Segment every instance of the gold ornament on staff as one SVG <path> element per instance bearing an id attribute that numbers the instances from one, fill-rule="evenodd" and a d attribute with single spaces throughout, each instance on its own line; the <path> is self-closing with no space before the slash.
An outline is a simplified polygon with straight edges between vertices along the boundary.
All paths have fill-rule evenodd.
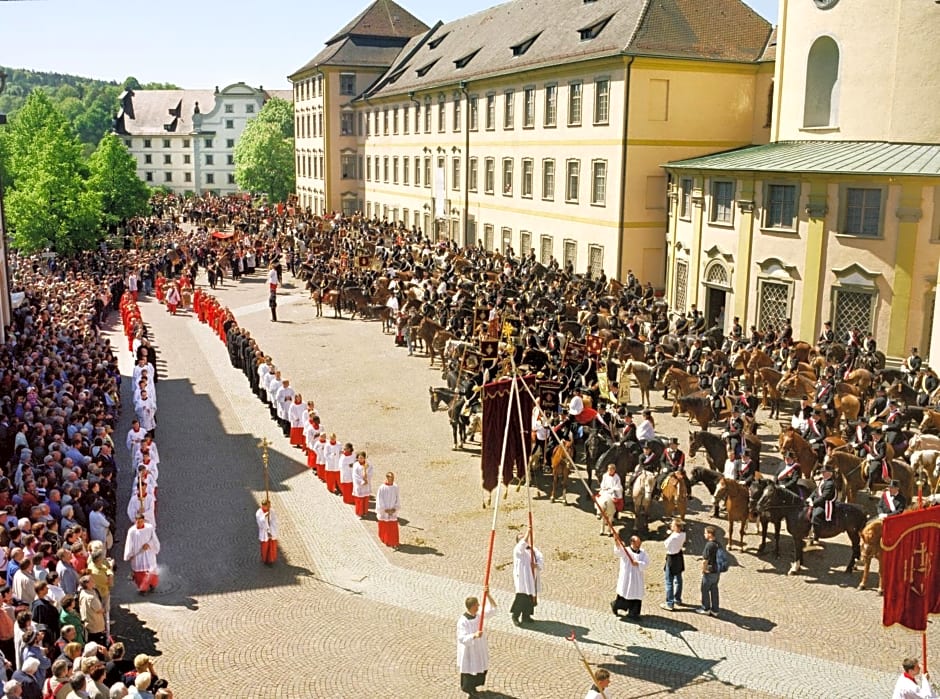
<path id="1" fill-rule="evenodd" d="M 256 445 L 262 449 L 263 472 L 265 493 L 265 500 L 270 502 L 269 489 L 269 457 L 268 448 L 272 443 L 265 437 Z"/>

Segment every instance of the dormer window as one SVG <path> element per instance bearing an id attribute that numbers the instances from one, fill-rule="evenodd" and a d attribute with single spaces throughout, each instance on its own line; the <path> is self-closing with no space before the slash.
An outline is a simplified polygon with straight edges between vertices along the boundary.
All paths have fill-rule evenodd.
<path id="1" fill-rule="evenodd" d="M 477 49 L 463 57 L 458 59 L 454 61 L 455 66 L 457 69 L 461 69 L 467 66 L 472 59 L 476 56 L 480 49 Z"/>
<path id="2" fill-rule="evenodd" d="M 527 39 L 511 47 L 513 57 L 521 56 L 526 53 L 540 35 L 542 32 L 538 32 Z"/>
<path id="3" fill-rule="evenodd" d="M 598 21 L 593 24 L 578 30 L 580 38 L 583 41 L 596 38 L 604 29 L 612 18 L 613 14 Z"/>
<path id="4" fill-rule="evenodd" d="M 417 69 L 416 73 L 418 77 L 424 77 L 433 67 L 437 63 L 438 59 L 436 59 L 422 67 Z"/>
<path id="5" fill-rule="evenodd" d="M 430 41 L 428 45 L 429 50 L 433 50 L 437 48 L 444 40 L 448 36 L 450 32 L 448 32 Z"/>

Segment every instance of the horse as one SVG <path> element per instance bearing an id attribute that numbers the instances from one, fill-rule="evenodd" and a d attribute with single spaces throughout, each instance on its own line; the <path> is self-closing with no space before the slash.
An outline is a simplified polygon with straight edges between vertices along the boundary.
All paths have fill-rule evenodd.
<path id="1" fill-rule="evenodd" d="M 935 492 L 940 484 L 940 465 L 938 465 L 938 457 L 940 457 L 940 451 L 936 450 L 923 449 L 915 452 L 910 456 L 910 464 L 912 471 L 916 474 L 920 474 L 920 479 L 924 480 L 925 492 L 930 493 Z"/>
<path id="2" fill-rule="evenodd" d="M 728 446 L 722 438 L 707 431 L 689 431 L 689 438 L 690 449 L 689 454 L 690 458 L 694 458 L 700 448 L 704 450 L 706 455 L 706 460 L 711 468 L 717 471 L 723 471 L 725 461 L 727 457 Z M 752 434 L 745 434 L 745 443 L 750 456 L 756 468 L 759 472 L 760 466 L 761 441 Z"/>
<path id="3" fill-rule="evenodd" d="M 762 554 L 765 550 L 769 524 L 773 523 L 774 527 L 775 558 L 779 558 L 782 514 L 777 511 L 768 511 L 761 513 L 758 512 L 756 507 L 767 481 L 756 479 L 749 485 L 749 507 L 751 518 L 755 517 L 759 519 L 761 527 L 761 542 L 757 550 L 758 555 Z"/>
<path id="4" fill-rule="evenodd" d="M 431 412 L 437 412 L 440 408 L 440 404 L 444 403 L 449 406 L 453 401 L 455 397 L 459 394 L 455 389 L 440 387 L 437 388 L 429 387 Z"/>
<path id="5" fill-rule="evenodd" d="M 768 481 L 756 504 L 756 509 L 760 513 L 778 510 L 786 521 L 788 531 L 793 539 L 794 547 L 794 559 L 787 574 L 798 573 L 803 563 L 804 541 L 808 535 L 811 527 L 810 510 L 799 495 Z M 856 505 L 834 502 L 832 521 L 825 521 L 814 531 L 817 537 L 823 539 L 835 537 L 844 532 L 848 535 L 852 548 L 850 560 L 844 571 L 848 574 L 853 571 L 855 563 L 860 558 L 860 534 L 866 523 L 866 516 L 863 510 Z"/>
<path id="6" fill-rule="evenodd" d="M 778 449 L 782 455 L 789 451 L 793 451 L 800 465 L 802 477 L 809 479 L 812 478 L 813 472 L 817 463 L 818 459 L 817 453 L 809 443 L 792 427 L 788 427 L 780 433 L 778 440 Z"/>
<path id="7" fill-rule="evenodd" d="M 734 522 L 741 522 L 740 532 L 741 536 L 741 550 L 744 551 L 744 536 L 749 516 L 749 494 L 748 487 L 729 478 L 720 477 L 714 496 L 716 502 L 724 500 L 729 524 L 728 531 L 728 550 L 732 548 L 733 542 Z"/>
<path id="8" fill-rule="evenodd" d="M 691 469 L 689 476 L 690 487 L 697 483 L 702 483 L 713 496 L 717 489 L 719 481 L 723 477 L 720 471 L 696 466 Z M 713 497 L 713 515 L 716 519 L 719 515 L 719 507 L 720 501 Z"/>
<path id="9" fill-rule="evenodd" d="M 599 514 L 598 515 L 602 522 L 600 535 L 608 534 L 608 536 L 613 536 L 613 521 L 616 516 L 616 509 L 612 495 L 609 492 L 599 493 L 595 501 L 596 508 Z"/>
<path id="10" fill-rule="evenodd" d="M 877 590 L 879 595 L 883 595 L 883 576 L 881 572 L 882 550 L 881 544 L 883 525 L 883 519 L 876 518 L 871 520 L 866 524 L 861 533 L 861 552 L 862 574 L 858 589 L 862 590 L 866 589 L 871 563 L 874 558 L 879 562 L 879 580 Z"/>
<path id="11" fill-rule="evenodd" d="M 653 367 L 643 362 L 632 359 L 628 359 L 623 365 L 618 378 L 620 388 L 619 403 L 630 403 L 630 383 L 629 379 L 631 375 L 635 378 L 640 394 L 640 405 L 651 409 L 650 391 L 653 385 L 653 378 L 654 372 Z"/>
<path id="12" fill-rule="evenodd" d="M 679 519 L 684 519 L 686 514 L 689 495 L 689 490 L 686 484 L 686 479 L 674 473 L 670 473 L 666 478 L 661 487 L 660 491 L 663 504 L 665 518 L 670 518 L 677 515 Z"/>
<path id="13" fill-rule="evenodd" d="M 590 427 L 584 427 L 588 435 L 585 441 L 585 458 L 587 474 L 587 484 L 590 489 L 593 478 L 595 465 L 600 457 L 612 447 L 611 434 L 602 428 Z"/>
<path id="14" fill-rule="evenodd" d="M 868 395 L 873 384 L 873 376 L 872 372 L 864 368 L 860 368 L 847 373 L 843 378 L 843 382 L 855 385 L 858 388 L 860 396 L 864 396 Z"/>
<path id="15" fill-rule="evenodd" d="M 761 383 L 760 369 L 769 367 L 773 367 L 775 363 L 773 358 L 760 349 L 754 349 L 749 353 L 745 369 L 751 376 L 751 385 L 754 387 Z"/>
<path id="16" fill-rule="evenodd" d="M 637 476 L 633 484 L 632 491 L 632 498 L 637 528 L 642 531 L 646 531 L 648 526 L 648 521 L 650 506 L 653 499 L 653 494 L 657 478 L 656 474 L 643 469 Z"/>
<path id="17" fill-rule="evenodd" d="M 435 340 L 438 335 L 444 332 L 441 325 L 430 318 L 424 316 L 421 320 L 417 328 L 416 334 L 423 342 L 429 357 L 431 366 L 435 365 L 434 364 L 435 355 L 440 354 L 443 362 L 443 352 L 444 342 L 439 343 L 441 349 L 435 344 Z M 448 337 L 445 339 L 450 339 L 451 335 L 447 333 Z"/>
<path id="18" fill-rule="evenodd" d="M 845 494 L 847 502 L 853 502 L 858 491 L 866 487 L 865 460 L 846 452 L 833 452 L 827 455 L 826 461 L 845 479 Z M 914 491 L 915 474 L 911 466 L 898 459 L 894 459 L 888 458 L 890 478 L 900 481 L 900 490 L 910 503 Z M 876 479 L 876 483 L 881 481 L 880 477 Z"/>
<path id="19" fill-rule="evenodd" d="M 924 411 L 924 416 L 919 426 L 921 433 L 929 432 L 934 433 L 940 431 L 940 412 L 928 409 Z"/>
<path id="20" fill-rule="evenodd" d="M 770 409 L 770 418 L 779 418 L 779 414 L 781 395 L 777 388 L 783 376 L 781 372 L 777 371 L 770 366 L 762 366 L 755 371 L 754 376 L 754 386 L 760 385 L 762 389 L 762 395 L 763 407 Z"/>
<path id="21" fill-rule="evenodd" d="M 922 450 L 940 450 L 940 437 L 934 435 L 920 433 L 922 434 L 915 434 L 909 441 L 905 456 L 910 457 L 914 452 Z"/>
<path id="22" fill-rule="evenodd" d="M 674 390 L 674 397 L 677 399 L 681 396 L 689 395 L 699 390 L 699 381 L 698 377 L 688 373 L 677 367 L 670 367 L 666 371 L 662 378 L 663 388 Z"/>
<path id="23" fill-rule="evenodd" d="M 689 421 L 695 420 L 703 430 L 707 431 L 709 426 L 716 416 L 714 414 L 710 395 L 704 392 L 700 392 L 689 395 L 680 396 L 675 399 L 673 405 L 672 416 L 676 417 L 681 413 L 689 415 Z M 721 419 L 724 415 L 719 415 L 717 419 Z"/>
<path id="24" fill-rule="evenodd" d="M 467 434 L 467 427 L 469 423 L 469 416 L 464 414 L 464 409 L 466 405 L 466 399 L 458 394 L 449 405 L 447 411 L 449 420 L 452 428 L 454 443 L 453 450 L 463 449 Z"/>
<path id="25" fill-rule="evenodd" d="M 570 471 L 573 465 L 569 456 L 571 452 L 572 443 L 572 439 L 566 439 L 556 446 L 551 455 L 552 477 L 552 487 L 550 499 L 553 503 L 556 498 L 556 491 L 559 485 L 561 486 L 561 494 L 564 504 L 567 504 L 567 490 Z"/>
<path id="26" fill-rule="evenodd" d="M 815 396 L 815 381 L 802 374 L 788 374 L 778 383 L 777 388 L 782 397 L 793 397 L 798 398 Z M 840 418 L 844 417 L 848 423 L 857 420 L 862 407 L 857 395 L 849 392 L 843 393 L 836 392 L 833 404 L 835 411 L 833 428 L 838 428 Z M 847 388 L 855 389 L 854 384 L 845 384 Z"/>

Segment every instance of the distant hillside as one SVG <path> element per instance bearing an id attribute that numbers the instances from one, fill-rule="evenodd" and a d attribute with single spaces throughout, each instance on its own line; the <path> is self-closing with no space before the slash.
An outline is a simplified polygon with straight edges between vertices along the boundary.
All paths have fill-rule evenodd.
<path id="1" fill-rule="evenodd" d="M 136 78 L 129 77 L 120 83 L 64 74 L 35 71 L 24 69 L 0 67 L 8 75 L 5 92 L 0 96 L 0 112 L 12 116 L 33 89 L 41 88 L 51 97 L 58 108 L 73 124 L 81 140 L 89 150 L 95 147 L 103 135 L 110 130 L 113 116 L 118 104 L 117 97 L 127 87 L 134 89 L 180 89 L 175 85 L 160 83 L 148 83 L 141 85 Z"/>

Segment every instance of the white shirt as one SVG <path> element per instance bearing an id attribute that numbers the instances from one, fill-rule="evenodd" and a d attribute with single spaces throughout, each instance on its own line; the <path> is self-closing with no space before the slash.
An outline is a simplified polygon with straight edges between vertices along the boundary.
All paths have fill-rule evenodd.
<path id="1" fill-rule="evenodd" d="M 260 543 L 270 540 L 276 540 L 278 537 L 278 527 L 277 518 L 274 512 L 270 510 L 266 513 L 260 507 L 256 512 L 256 520 L 258 527 L 258 535 Z"/>
<path id="2" fill-rule="evenodd" d="M 905 675 L 903 673 L 898 679 L 893 692 L 892 699 L 937 699 L 937 695 L 933 690 L 927 678 L 921 675 L 920 686 Z"/>
<path id="3" fill-rule="evenodd" d="M 668 555 L 675 555 L 682 552 L 686 538 L 686 532 L 671 532 L 664 542 L 665 550 Z"/>
<path id="4" fill-rule="evenodd" d="M 727 459 L 724 465 L 723 476 L 728 479 L 734 480 L 736 477 L 736 473 L 738 466 L 738 461 L 734 459 Z"/>
<path id="5" fill-rule="evenodd" d="M 357 461 L 353 467 L 353 485 L 352 494 L 356 497 L 368 497 L 371 493 L 371 483 L 373 475 L 373 467 L 368 463 L 364 466 Z"/>
<path id="6" fill-rule="evenodd" d="M 532 552 L 530 548 L 528 539 L 524 538 L 518 541 L 514 549 L 513 576 L 515 592 L 530 595 L 538 595 L 541 591 L 541 577 L 540 573 L 543 568 L 544 562 L 543 556 L 537 548 L 534 549 L 535 559 L 535 570 L 533 576 Z"/>
<path id="7" fill-rule="evenodd" d="M 355 453 L 346 454 L 341 452 L 339 459 L 340 483 L 353 483 L 353 466 L 358 462 L 354 454 Z"/>
<path id="8" fill-rule="evenodd" d="M 488 670 L 489 663 L 488 644 L 485 631 L 478 639 L 473 636 L 479 629 L 479 619 L 476 615 L 468 619 L 466 614 L 460 616 L 457 623 L 457 666 L 460 673 L 475 674 L 483 673 Z"/>
<path id="9" fill-rule="evenodd" d="M 642 600 L 645 594 L 644 573 L 649 563 L 649 558 L 646 552 L 641 549 L 638 553 L 630 549 L 630 555 L 638 562 L 636 566 L 632 565 L 627 553 L 624 552 L 623 547 L 615 543 L 614 548 L 615 553 L 620 559 L 617 589 L 618 595 L 627 600 Z"/>
<path id="10" fill-rule="evenodd" d="M 136 572 L 154 572 L 157 568 L 157 561 L 156 557 L 160 550 L 160 544 L 153 526 L 146 523 L 142 528 L 138 528 L 135 523 L 128 531 L 125 544 L 124 561 L 131 561 L 131 569 Z M 143 545 L 148 545 L 148 550 L 143 550 Z"/>
<path id="11" fill-rule="evenodd" d="M 570 398 L 569 403 L 569 407 L 568 411 L 569 415 L 574 416 L 580 415 L 584 408 L 583 400 L 581 396 L 575 395 Z"/>
<path id="12" fill-rule="evenodd" d="M 396 483 L 391 485 L 384 483 L 377 489 L 375 510 L 377 519 L 381 521 L 397 521 L 400 508 L 400 498 L 399 487 Z"/>
<path id="13" fill-rule="evenodd" d="M 647 420 L 642 420 L 637 427 L 637 438 L 640 442 L 652 440 L 656 439 L 655 429 L 652 423 Z"/>
<path id="14" fill-rule="evenodd" d="M 623 486 L 619 475 L 615 471 L 614 475 L 606 472 L 601 480 L 600 487 L 601 493 L 609 493 L 613 499 L 618 500 L 623 498 Z"/>

